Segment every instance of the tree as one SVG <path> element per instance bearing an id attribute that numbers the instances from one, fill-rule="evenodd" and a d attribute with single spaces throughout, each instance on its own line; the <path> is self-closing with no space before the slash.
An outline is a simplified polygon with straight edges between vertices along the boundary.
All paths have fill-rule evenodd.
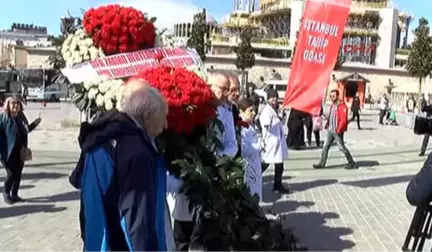
<path id="1" fill-rule="evenodd" d="M 206 42 L 206 37 L 208 33 L 208 28 L 206 22 L 206 13 L 205 8 L 203 11 L 194 15 L 194 21 L 192 25 L 192 27 L 191 36 L 187 42 L 187 46 L 190 48 L 194 48 L 197 52 L 201 58 L 202 61 L 204 62 L 206 55 L 208 45 Z"/>
<path id="2" fill-rule="evenodd" d="M 254 66 L 255 62 L 255 58 L 253 48 L 251 44 L 252 32 L 251 30 L 247 28 L 247 29 L 243 30 L 240 36 L 241 41 L 236 51 L 237 56 L 236 61 L 236 67 L 241 71 L 242 75 L 243 84 L 243 88 L 245 88 L 245 83 L 247 83 L 245 76 L 246 70 L 251 68 Z"/>
<path id="3" fill-rule="evenodd" d="M 423 80 L 428 76 L 430 76 L 432 69 L 432 39 L 429 34 L 430 34 L 430 28 L 428 22 L 425 18 L 420 18 L 418 27 L 414 31 L 415 39 L 412 45 L 411 51 L 408 56 L 408 60 L 406 68 L 409 74 L 414 77 L 418 78 L 419 82 L 418 97 L 418 104 L 420 104 L 422 96 L 421 94 L 422 84 Z"/>

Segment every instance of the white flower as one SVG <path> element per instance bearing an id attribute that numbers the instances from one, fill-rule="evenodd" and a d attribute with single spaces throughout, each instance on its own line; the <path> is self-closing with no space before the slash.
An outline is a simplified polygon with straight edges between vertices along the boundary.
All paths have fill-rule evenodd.
<path id="1" fill-rule="evenodd" d="M 95 101 L 97 106 L 99 107 L 103 107 L 104 105 L 104 96 L 102 94 L 98 94 L 96 97 L 96 100 Z"/>
<path id="2" fill-rule="evenodd" d="M 98 89 L 93 87 L 94 88 L 90 88 L 88 91 L 87 96 L 90 100 L 94 100 L 98 94 Z"/>
<path id="3" fill-rule="evenodd" d="M 116 103 L 116 108 L 118 111 L 122 111 L 121 100 L 117 100 Z"/>
<path id="4" fill-rule="evenodd" d="M 112 110 L 114 107 L 114 105 L 112 101 L 110 100 L 106 101 L 105 102 L 105 109 L 108 111 Z"/>
<path id="5" fill-rule="evenodd" d="M 85 38 L 87 39 L 83 40 L 84 42 L 84 46 L 85 44 L 88 48 L 89 47 L 93 46 L 93 40 L 90 38 Z"/>
<path id="6" fill-rule="evenodd" d="M 116 101 L 120 101 L 122 99 L 125 87 L 122 82 L 119 87 L 116 90 L 115 95 L 115 99 Z"/>
<path id="7" fill-rule="evenodd" d="M 107 81 L 99 83 L 98 87 L 99 91 L 99 92 L 104 94 L 108 92 L 106 91 L 108 91 L 110 87 L 109 84 L 110 86 L 110 81 Z"/>
<path id="8" fill-rule="evenodd" d="M 89 54 L 84 54 L 86 55 L 82 55 L 84 56 L 82 57 L 84 61 L 87 61 L 91 59 Z"/>
<path id="9" fill-rule="evenodd" d="M 86 81 L 84 81 L 83 84 L 84 89 L 89 90 L 92 85 L 92 82 L 88 80 Z"/>
<path id="10" fill-rule="evenodd" d="M 65 40 L 62 46 L 60 51 L 67 65 L 70 66 L 82 63 L 86 61 L 95 59 L 105 56 L 101 48 L 97 48 L 93 45 L 93 41 L 90 37 L 86 35 L 85 31 L 82 29 L 78 29 L 74 34 L 70 34 Z"/>

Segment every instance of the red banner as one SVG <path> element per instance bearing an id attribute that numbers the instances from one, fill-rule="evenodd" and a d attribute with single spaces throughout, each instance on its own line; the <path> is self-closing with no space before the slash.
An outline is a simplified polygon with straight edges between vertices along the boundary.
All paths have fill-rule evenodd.
<path id="1" fill-rule="evenodd" d="M 342 37 L 349 12 L 352 0 L 307 0 L 305 7 L 293 61 L 291 67 L 291 71 L 285 96 L 284 102 L 284 106 L 317 115 L 320 113 L 321 106 L 330 77 L 337 59 Z"/>
<path id="2" fill-rule="evenodd" d="M 201 65 L 203 64 L 199 56 L 195 50 L 184 48 L 153 48 L 151 49 L 143 50 L 129 53 L 125 53 L 113 55 L 93 60 L 87 62 L 63 69 L 62 68 L 62 73 L 68 78 L 71 83 L 80 83 L 92 77 L 104 75 L 114 78 L 122 78 L 136 75 L 146 69 L 160 65 L 165 65 L 175 67 L 184 67 L 194 65 Z M 155 58 L 158 55 L 162 55 L 163 59 L 159 61 Z"/>

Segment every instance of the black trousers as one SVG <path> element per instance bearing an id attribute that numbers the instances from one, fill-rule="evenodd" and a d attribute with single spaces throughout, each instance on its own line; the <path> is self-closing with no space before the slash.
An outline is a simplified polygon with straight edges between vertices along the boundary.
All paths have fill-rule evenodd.
<path id="1" fill-rule="evenodd" d="M 174 238 L 176 249 L 176 251 L 189 251 L 189 247 L 191 242 L 191 238 L 194 230 L 194 226 L 195 226 L 193 221 L 182 221 L 174 220 L 173 231 Z"/>
<path id="2" fill-rule="evenodd" d="M 309 146 L 311 146 L 312 142 L 312 131 L 314 134 L 316 145 L 318 148 L 320 145 L 320 131 L 313 131 L 313 122 L 312 117 L 309 117 L 304 120 L 304 124 L 306 127 L 306 135 Z"/>
<path id="3" fill-rule="evenodd" d="M 176 248 L 176 251 L 190 251 L 188 250 L 197 251 L 228 251 L 229 247 L 226 242 L 219 238 L 215 238 L 208 240 L 204 243 L 201 239 L 202 234 L 205 234 L 212 231 L 207 229 L 212 227 L 217 224 L 212 221 L 208 222 L 205 220 L 201 220 L 203 226 L 199 227 L 194 221 L 182 221 L 174 220 L 173 234 Z"/>
<path id="4" fill-rule="evenodd" d="M 430 134 L 425 134 L 423 140 L 421 147 L 420 154 L 425 154 L 425 152 L 427 148 L 430 136 Z"/>
<path id="5" fill-rule="evenodd" d="M 4 165 L 6 172 L 6 177 L 4 183 L 4 193 L 8 195 L 14 196 L 18 196 L 18 193 L 22 176 L 23 169 L 24 165 L 24 163 L 21 159 L 20 152 L 20 148 L 15 148 L 12 152 L 10 156 L 8 161 Z"/>
<path id="6" fill-rule="evenodd" d="M 387 113 L 387 110 L 380 110 L 379 119 L 379 124 L 383 124 L 383 120 Z"/>
<path id="7" fill-rule="evenodd" d="M 274 175 L 274 187 L 282 186 L 282 178 L 284 170 L 284 166 L 283 163 L 278 163 L 274 164 L 275 168 Z M 264 163 L 262 163 L 262 173 L 264 173 L 267 168 L 268 168 L 270 164 Z"/>
<path id="8" fill-rule="evenodd" d="M 358 129 L 362 128 L 360 126 L 360 115 L 359 111 L 353 111 L 352 113 L 352 117 L 350 121 L 355 121 L 353 120 L 357 119 L 357 125 Z"/>

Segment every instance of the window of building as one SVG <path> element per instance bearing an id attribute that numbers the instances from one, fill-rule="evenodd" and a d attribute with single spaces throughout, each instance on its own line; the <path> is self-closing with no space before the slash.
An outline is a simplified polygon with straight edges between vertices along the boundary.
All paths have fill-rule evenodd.
<path id="1" fill-rule="evenodd" d="M 342 54 L 347 62 L 356 62 L 368 64 L 373 65 L 375 64 L 376 50 L 376 38 L 372 37 L 345 37 L 342 41 L 342 47 L 341 45 Z"/>

